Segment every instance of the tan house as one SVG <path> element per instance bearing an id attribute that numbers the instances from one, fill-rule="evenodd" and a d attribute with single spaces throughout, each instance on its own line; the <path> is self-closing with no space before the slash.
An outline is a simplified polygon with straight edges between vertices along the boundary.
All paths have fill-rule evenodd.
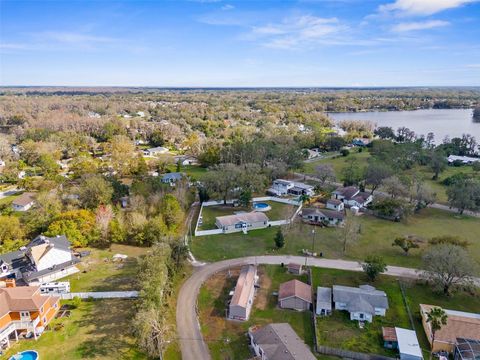
<path id="1" fill-rule="evenodd" d="M 18 341 L 18 336 L 22 333 L 31 333 L 35 340 L 41 334 L 59 310 L 59 297 L 41 294 L 39 286 L 28 286 L 0 288 L 0 343 L 10 346 L 10 340 L 14 339 Z"/>
<path id="2" fill-rule="evenodd" d="M 232 320 L 239 320 L 244 321 L 248 319 L 253 303 L 255 292 L 255 285 L 257 281 L 257 270 L 255 265 L 248 265 L 243 267 L 242 267 L 229 307 L 228 318 Z"/>
<path id="3" fill-rule="evenodd" d="M 288 309 L 292 309 L 302 311 L 309 310 L 312 304 L 312 299 L 311 286 L 295 279 L 284 283 L 280 284 L 278 299 L 280 308 Z"/>
<path id="4" fill-rule="evenodd" d="M 12 207 L 14 211 L 18 211 L 22 212 L 27 211 L 31 208 L 32 208 L 35 203 L 35 194 L 30 192 L 25 192 L 12 201 Z"/>
<path id="5" fill-rule="evenodd" d="M 472 313 L 443 309 L 447 315 L 447 324 L 442 326 L 442 328 L 435 333 L 435 339 L 433 340 L 430 323 L 427 322 L 427 313 L 436 306 L 430 305 L 420 304 L 420 313 L 422 317 L 422 324 L 427 337 L 434 352 L 443 351 L 453 352 L 454 350 L 457 338 L 464 338 L 474 340 L 480 340 L 480 314 Z"/>

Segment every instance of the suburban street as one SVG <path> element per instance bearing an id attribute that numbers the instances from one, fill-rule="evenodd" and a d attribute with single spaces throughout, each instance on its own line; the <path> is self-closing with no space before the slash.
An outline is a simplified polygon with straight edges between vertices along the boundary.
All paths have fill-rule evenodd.
<path id="1" fill-rule="evenodd" d="M 209 277 L 218 272 L 232 267 L 250 264 L 265 264 L 278 265 L 282 263 L 286 264 L 293 262 L 305 264 L 305 257 L 284 255 L 286 256 L 256 256 L 233 259 L 213 263 L 198 267 L 189 279 L 185 281 L 179 293 L 177 301 L 176 319 L 177 321 L 177 332 L 180 344 L 183 360 L 206 360 L 211 358 L 207 345 L 203 340 L 197 315 L 197 296 L 202 285 Z M 355 271 L 363 271 L 359 262 L 352 261 L 317 258 L 307 258 L 307 265 L 318 267 Z M 418 278 L 420 273 L 415 269 L 393 266 L 389 266 L 385 274 L 396 277 Z"/>

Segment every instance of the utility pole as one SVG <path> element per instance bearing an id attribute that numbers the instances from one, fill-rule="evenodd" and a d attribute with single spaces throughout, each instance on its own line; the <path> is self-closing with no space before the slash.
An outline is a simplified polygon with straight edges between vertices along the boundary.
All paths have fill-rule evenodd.
<path id="1" fill-rule="evenodd" d="M 315 251 L 315 229 L 312 229 L 312 257 Z"/>

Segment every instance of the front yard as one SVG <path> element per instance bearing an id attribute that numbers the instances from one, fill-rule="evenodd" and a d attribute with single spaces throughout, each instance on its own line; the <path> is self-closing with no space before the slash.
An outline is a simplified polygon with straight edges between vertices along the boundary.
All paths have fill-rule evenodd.
<path id="1" fill-rule="evenodd" d="M 418 214 L 414 215 L 408 223 L 397 223 L 368 216 L 360 216 L 361 230 L 360 239 L 355 243 L 348 246 L 345 256 L 342 252 L 342 248 L 337 229 L 315 227 L 296 221 L 293 225 L 283 228 L 286 240 L 285 247 L 279 250 L 274 247 L 274 238 L 278 227 L 249 231 L 248 234 L 239 233 L 194 237 L 191 243 L 192 252 L 199 260 L 216 261 L 224 259 L 246 256 L 269 254 L 289 254 L 296 255 L 300 254 L 302 249 L 312 249 L 312 229 L 315 229 L 315 249 L 316 253 L 323 252 L 323 257 L 332 258 L 342 258 L 354 260 L 364 260 L 366 256 L 373 253 L 383 256 L 387 264 L 411 267 L 419 267 L 421 263 L 422 247 L 427 246 L 427 240 L 435 236 L 446 235 L 456 235 L 473 243 L 468 249 L 473 258 L 480 262 L 480 239 L 473 234 L 480 234 L 480 221 L 476 218 L 465 216 L 459 216 L 455 214 L 435 209 L 424 209 Z M 392 247 L 392 242 L 397 236 L 414 235 L 424 242 L 420 249 L 413 249 L 408 256 L 403 255 L 402 250 L 397 247 Z"/>
<path id="2" fill-rule="evenodd" d="M 278 266 L 270 265 L 266 266 L 259 266 L 258 271 L 260 278 L 260 288 L 257 292 L 249 321 L 243 322 L 227 321 L 225 317 L 229 292 L 234 289 L 238 275 L 239 269 L 233 269 L 229 272 L 225 271 L 218 273 L 208 280 L 201 288 L 198 300 L 198 305 L 201 328 L 204 338 L 207 342 L 213 359 L 246 359 L 251 355 L 248 346 L 248 340 L 246 334 L 250 326 L 257 325 L 262 326 L 271 323 L 286 322 L 290 324 L 299 336 L 309 345 L 313 346 L 313 330 L 310 312 L 299 312 L 281 309 L 277 308 L 277 296 L 271 293 L 278 291 L 279 284 L 294 278 L 306 281 L 306 276 L 296 277 L 286 272 L 286 268 Z"/>

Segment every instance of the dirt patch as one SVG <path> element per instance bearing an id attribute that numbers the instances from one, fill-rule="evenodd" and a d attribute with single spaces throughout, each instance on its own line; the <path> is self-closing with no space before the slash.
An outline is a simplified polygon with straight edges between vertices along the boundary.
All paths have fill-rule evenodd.
<path id="1" fill-rule="evenodd" d="M 257 291 L 256 298 L 254 302 L 256 308 L 261 310 L 265 310 L 267 308 L 269 300 L 269 295 L 271 291 L 271 286 L 272 282 L 269 276 L 265 272 L 264 267 L 259 267 L 257 273 L 261 282 L 259 283 L 260 287 Z"/>

